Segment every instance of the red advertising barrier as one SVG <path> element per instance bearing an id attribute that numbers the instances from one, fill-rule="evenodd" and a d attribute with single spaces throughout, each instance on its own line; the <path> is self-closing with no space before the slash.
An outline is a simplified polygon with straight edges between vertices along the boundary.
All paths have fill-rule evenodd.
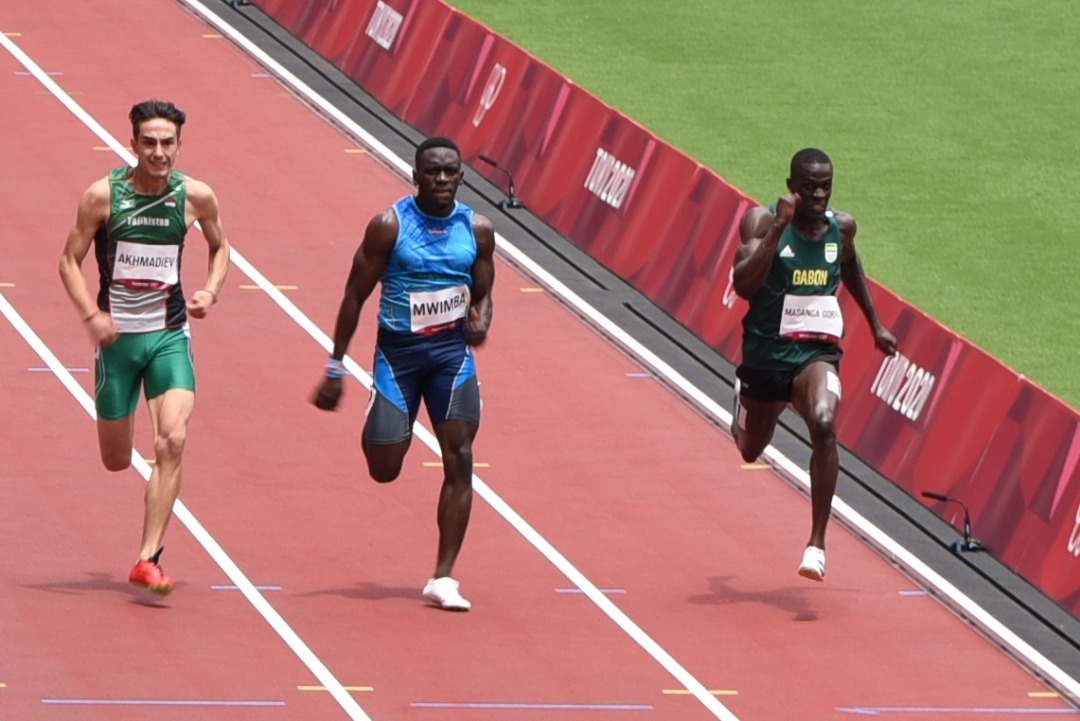
<path id="1" fill-rule="evenodd" d="M 905 478 L 907 466 L 918 454 L 922 443 L 933 436 L 924 431 L 939 408 L 935 403 L 951 380 L 960 342 L 945 328 L 929 320 L 895 296 L 875 286 L 873 293 L 879 318 L 898 338 L 899 355 L 887 357 L 875 348 L 873 336 L 861 312 L 849 294 L 841 293 L 841 306 L 845 320 L 844 357 L 840 367 L 843 386 L 842 410 L 838 418 L 838 440 L 885 476 L 894 479 Z"/>
<path id="2" fill-rule="evenodd" d="M 923 412 L 926 416 L 925 425 L 920 434 L 921 447 L 893 477 L 915 495 L 931 490 L 967 500 L 970 487 L 981 485 L 985 480 L 978 475 L 978 467 L 993 437 L 996 427 L 1008 412 L 1020 389 L 1020 379 L 997 360 L 955 337 L 950 338 L 953 366 L 929 381 L 923 375 L 922 386 L 935 381 L 934 389 L 916 391 L 926 399 Z M 914 382 L 919 381 L 917 368 L 912 377 Z"/>
<path id="3" fill-rule="evenodd" d="M 875 298 L 881 319 L 897 336 L 901 353 L 889 359 L 874 349 L 872 337 L 853 301 L 847 295 L 841 305 L 849 323 L 841 372 L 844 388 L 843 410 L 838 421 L 838 437 L 844 446 L 916 497 L 928 490 L 964 500 L 970 510 L 974 533 L 993 555 L 1075 614 L 1080 608 L 1080 575 L 1075 571 L 1080 550 L 1080 419 L 1075 412 L 976 347 L 881 288 L 875 287 Z M 961 523 L 960 509 L 950 506 L 939 509 L 951 522 Z"/>
<path id="4" fill-rule="evenodd" d="M 296 2 L 296 0 L 254 0 L 254 4 L 297 38 L 304 39 L 303 29 L 314 23 L 320 22 L 335 3 L 331 0 L 307 2 Z"/>
<path id="5" fill-rule="evenodd" d="M 400 113 L 411 95 L 416 91 L 418 78 L 431 61 L 435 46 L 431 39 L 443 37 L 445 25 L 456 12 L 447 5 L 429 0 L 325 0 L 310 2 L 291 0 L 255 0 L 255 4 L 291 33 L 341 70 L 391 111 Z"/>
<path id="6" fill-rule="evenodd" d="M 1080 606 L 1080 576 L 1077 572 L 1077 564 L 1080 557 L 1080 448 L 1080 435 L 1074 413 L 1072 423 L 1073 433 L 1068 443 L 1059 447 L 1059 457 L 1063 462 L 1060 476 L 1045 485 L 1046 494 L 1049 498 L 1049 513 L 1038 525 L 1039 542 L 1033 542 L 1020 558 L 1010 558 L 1005 561 L 1038 588 L 1076 614 Z"/>
<path id="7" fill-rule="evenodd" d="M 530 210 L 629 283 L 732 362 L 740 361 L 741 319 L 747 305 L 735 295 L 729 281 L 741 217 L 754 202 L 724 180 L 580 88 L 516 46 L 438 0 L 255 0 L 256 4 L 399 117 L 426 134 L 454 137 L 473 170 L 504 188 L 507 175 L 479 157 L 486 157 L 513 173 L 518 195 Z M 952 521 L 954 510 L 920 497 L 925 489 L 964 499 L 969 506 L 976 535 L 996 557 L 1076 615 L 1080 615 L 1080 415 L 884 288 L 871 282 L 880 317 L 899 339 L 900 355 L 887 358 L 877 350 L 860 311 L 847 293 L 840 294 L 847 327 L 841 371 L 844 393 L 838 428 L 839 441 L 873 468 Z"/>
<path id="8" fill-rule="evenodd" d="M 297 3 L 279 0 L 260 0 L 257 4 L 263 11 L 272 16 L 287 30 L 313 48 L 318 48 L 321 55 L 332 62 L 340 61 L 351 42 L 367 24 L 363 18 L 370 13 L 372 1 L 327 0 L 305 3 Z"/>
<path id="9" fill-rule="evenodd" d="M 1080 574 L 1075 573 L 1077 545 L 1075 539 L 1051 545 L 1055 538 L 1062 539 L 1064 527 L 1076 535 L 1077 501 L 1077 464 L 1079 423 L 1075 413 L 1062 404 L 1048 402 L 1043 391 L 1024 380 L 1005 418 L 998 426 L 967 490 L 969 503 L 976 513 L 979 533 L 990 539 L 987 544 L 995 556 L 1033 581 L 1031 574 L 1037 572 L 1072 594 L 1080 593 Z"/>
<path id="10" fill-rule="evenodd" d="M 420 77 L 432 63 L 436 48 L 433 40 L 443 36 L 446 25 L 454 15 L 454 11 L 443 3 L 424 0 L 378 0 L 368 3 L 371 7 L 365 33 L 358 35 L 345 58 L 337 66 L 392 112 L 401 116 L 404 108 L 416 91 Z"/>
<path id="11" fill-rule="evenodd" d="M 477 119 L 483 120 L 486 114 L 482 98 L 487 94 L 497 98 L 506 85 L 505 78 L 511 66 L 518 75 L 528 58 L 518 51 L 519 58 L 507 57 L 515 48 L 482 26 L 478 25 L 459 13 L 451 13 L 440 37 L 428 37 L 421 40 L 431 47 L 438 62 L 429 63 L 422 76 L 413 81 L 415 91 L 400 114 L 429 135 L 452 135 L 461 148 L 477 148 L 482 144 Z M 488 99 L 486 109 L 499 113 L 498 103 Z M 499 121 L 503 120 L 506 115 L 500 114 Z"/>
<path id="12" fill-rule="evenodd" d="M 688 231 L 682 264 L 663 286 L 663 278 L 655 277 L 641 288 L 672 316 L 734 364 L 741 360 L 742 318 L 747 309 L 747 303 L 735 294 L 731 278 L 731 271 L 736 251 L 740 243 L 739 224 L 742 215 L 756 204 L 706 168 L 702 168 L 688 199 L 688 210 L 692 210 L 695 223 Z"/>

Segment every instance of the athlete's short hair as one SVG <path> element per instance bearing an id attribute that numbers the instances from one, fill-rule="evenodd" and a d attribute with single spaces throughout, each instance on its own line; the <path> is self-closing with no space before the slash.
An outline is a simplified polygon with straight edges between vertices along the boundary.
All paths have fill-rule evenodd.
<path id="1" fill-rule="evenodd" d="M 415 152 L 414 164 L 414 168 L 418 168 L 420 164 L 422 153 L 431 148 L 447 148 L 452 150 L 457 153 L 460 158 L 461 154 L 460 150 L 456 143 L 448 138 L 440 136 L 435 136 L 426 139 L 420 143 Z"/>
<path id="2" fill-rule="evenodd" d="M 186 120 L 186 114 L 177 108 L 172 102 L 155 99 L 149 99 L 133 106 L 129 114 L 132 125 L 132 137 L 138 139 L 142 122 L 149 120 L 159 118 L 173 122 L 177 129 L 177 139 L 179 139 L 181 129 Z"/>
<path id="3" fill-rule="evenodd" d="M 825 164 L 832 165 L 831 160 L 825 152 L 817 148 L 809 147 L 800 150 L 794 154 L 791 160 L 790 167 L 790 174 L 793 178 L 800 169 L 812 164 Z"/>

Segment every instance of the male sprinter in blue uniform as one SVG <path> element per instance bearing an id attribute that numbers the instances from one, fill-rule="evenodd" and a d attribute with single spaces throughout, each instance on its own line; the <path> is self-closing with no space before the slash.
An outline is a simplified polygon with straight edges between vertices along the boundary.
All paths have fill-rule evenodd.
<path id="1" fill-rule="evenodd" d="M 107 470 L 120 471 L 131 466 L 134 419 L 140 388 L 144 390 L 154 432 L 155 464 L 146 488 L 143 534 L 137 562 L 128 576 L 132 583 L 163 595 L 172 591 L 174 583 L 159 567 L 161 545 L 181 484 L 181 465 L 188 424 L 195 404 L 195 379 L 187 317 L 204 318 L 215 303 L 227 275 L 230 251 L 221 222 L 217 198 L 209 186 L 172 169 L 180 148 L 185 114 L 167 101 L 150 100 L 134 105 L 129 114 L 132 125 L 131 149 L 138 159 L 134 168 L 122 167 L 93 183 L 83 194 L 60 261 L 60 273 L 65 287 L 97 349 L 95 395 L 100 455 Z M 198 220 L 210 252 L 206 283 L 185 301 L 180 279 L 181 256 L 188 228 Z M 93 242 L 101 286 L 95 302 L 80 268 Z"/>
<path id="2" fill-rule="evenodd" d="M 356 328 L 362 306 L 380 281 L 381 291 L 371 399 L 361 440 L 370 475 L 378 482 L 391 482 L 399 476 L 412 436 L 411 430 L 423 397 L 442 453 L 444 476 L 438 506 L 439 543 L 435 570 L 421 595 L 444 610 L 465 611 L 471 608 L 451 574 L 466 532 L 472 503 L 472 444 L 479 426 L 480 398 L 472 347 L 484 343 L 491 322 L 495 237 L 491 221 L 455 199 L 464 175 L 458 146 L 446 138 L 436 137 L 423 141 L 416 150 L 413 180 L 418 190 L 371 219 L 353 261 L 336 322 L 333 353 L 326 366 L 326 374 L 313 399 L 318 409 L 334 410 L 342 393 L 343 359 Z"/>
<path id="3" fill-rule="evenodd" d="M 741 244 L 736 253 L 732 279 L 736 292 L 750 303 L 743 321 L 742 361 L 736 372 L 735 409 L 732 427 L 735 442 L 745 462 L 754 462 L 771 441 L 781 413 L 790 402 L 807 425 L 812 445 L 810 464 L 812 515 L 811 532 L 797 573 L 816 582 L 825 577 L 825 534 L 838 475 L 835 423 L 841 392 L 838 369 L 844 325 L 836 294 L 841 281 L 860 308 L 873 333 L 876 347 L 889 355 L 896 352 L 897 340 L 879 321 L 855 244 L 856 224 L 852 217 L 829 209 L 833 177 L 832 162 L 823 151 L 809 147 L 794 154 L 787 183 L 789 194 L 778 199 L 775 208 L 760 206 L 749 209 L 740 222 Z"/>

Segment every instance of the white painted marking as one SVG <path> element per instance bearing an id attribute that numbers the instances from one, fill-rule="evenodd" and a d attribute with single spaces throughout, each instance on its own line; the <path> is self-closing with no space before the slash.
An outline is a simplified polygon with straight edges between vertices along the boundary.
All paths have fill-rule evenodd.
<path id="1" fill-rule="evenodd" d="M 578 588 L 556 588 L 554 592 L 562 594 L 579 594 L 583 593 L 582 589 Z M 626 594 L 626 590 L 618 588 L 604 588 L 598 589 L 601 593 L 608 594 L 616 594 L 621 595 Z"/>

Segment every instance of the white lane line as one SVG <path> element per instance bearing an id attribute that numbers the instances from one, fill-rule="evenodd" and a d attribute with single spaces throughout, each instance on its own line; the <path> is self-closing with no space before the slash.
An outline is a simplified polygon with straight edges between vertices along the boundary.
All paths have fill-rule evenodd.
<path id="1" fill-rule="evenodd" d="M 859 532 L 873 545 L 948 600 L 951 605 L 1006 647 L 1012 654 L 1051 679 L 1071 694 L 1074 699 L 1080 699 L 1080 682 L 1037 651 L 991 614 L 850 506 L 839 495 L 834 499 L 833 513 Z M 604 335 L 628 352 L 704 412 L 730 429 L 732 417 L 730 413 L 659 357 L 588 303 L 562 282 L 503 237 L 495 234 L 499 250 L 519 268 L 547 291 L 557 296 Z M 274 74 L 399 173 L 406 180 L 411 176 L 411 166 L 381 142 L 197 0 L 182 0 Z M 780 472 L 809 492 L 809 474 L 770 445 L 763 455 Z M 686 685 L 704 705 L 723 714 L 722 718 L 734 718 L 727 709 L 718 710 L 707 702 L 708 690 L 695 681 Z M 609 604 L 599 591 L 586 580 L 582 590 L 607 613 Z M 530 541 L 539 534 L 507 517 Z M 482 496 L 491 503 L 497 497 L 483 486 Z M 548 558 L 572 580 L 576 581 L 553 557 Z M 678 673 L 661 663 L 682 681 L 685 670 Z M 498 499 L 496 510 L 506 506 Z M 328 339 L 322 346 L 330 350 Z"/>
<path id="2" fill-rule="evenodd" d="M 358 721 L 372 721 L 322 662 L 267 601 L 209 533 L 181 501 L 177 500 L 174 506 L 174 514 L 192 534 L 245 597 L 334 698 L 351 719 Z M 127 162 L 133 166 L 136 158 L 76 103 L 28 56 L 7 37 L 0 33 L 0 44 L 31 72 L 48 90 L 102 140 Z M 97 419 L 93 401 L 0 292 L 0 311 L 55 374 L 91 417 Z M 139 452 L 132 450 L 132 464 L 145 480 L 149 479 L 151 468 Z"/>

